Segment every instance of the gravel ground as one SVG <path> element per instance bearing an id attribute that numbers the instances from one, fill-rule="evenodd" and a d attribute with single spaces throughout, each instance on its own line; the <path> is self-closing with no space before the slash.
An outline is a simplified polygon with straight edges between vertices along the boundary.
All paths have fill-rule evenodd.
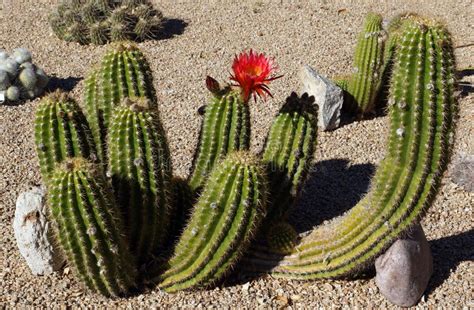
<path id="1" fill-rule="evenodd" d="M 164 123 L 171 146 L 176 174 L 187 175 L 190 166 L 201 120 L 196 110 L 209 98 L 204 86 L 204 78 L 208 73 L 220 81 L 227 80 L 234 54 L 249 48 L 274 56 L 284 77 L 271 85 L 275 98 L 265 102 L 252 103 L 253 127 L 252 150 L 259 150 L 274 114 L 290 91 L 299 89 L 298 74 L 300 66 L 307 63 L 330 77 L 349 71 L 357 34 L 365 14 L 372 10 L 389 17 L 404 11 L 412 11 L 436 17 L 444 21 L 453 33 L 459 70 L 474 67 L 474 44 L 471 1 L 388 1 L 382 4 L 377 1 L 363 1 L 363 5 L 350 1 L 194 1 L 163 1 L 155 2 L 169 18 L 166 39 L 139 44 L 152 66 Z M 171 295 L 155 290 L 127 299 L 107 299 L 83 290 L 67 270 L 51 276 L 33 277 L 16 247 L 12 227 L 16 196 L 32 183 L 39 183 L 40 177 L 33 141 L 32 123 L 38 99 L 19 106 L 0 106 L 0 307 L 48 306 L 119 307 L 241 308 L 270 307 L 312 308 L 318 306 L 353 307 L 392 307 L 379 293 L 372 278 L 349 281 L 291 282 L 265 277 L 252 280 L 237 278 L 212 290 L 180 293 Z M 474 307 L 473 219 L 474 195 L 450 182 L 448 170 L 440 195 L 422 222 L 432 249 L 434 258 L 434 275 L 418 307 Z M 307 193 L 306 200 L 332 216 L 339 214 L 356 203 L 366 190 L 371 175 L 382 158 L 388 117 L 379 118 L 347 125 L 335 131 L 320 135 L 311 183 L 324 190 Z M 74 97 L 80 101 L 83 88 L 83 78 L 104 52 L 107 47 L 85 46 L 60 41 L 52 34 L 46 18 L 54 5 L 52 1 L 25 1 L 3 0 L 4 7 L 0 12 L 0 47 L 9 50 L 22 46 L 32 51 L 35 62 L 55 77 L 55 84 L 71 89 Z M 474 154 L 474 98 L 472 87 L 465 87 L 460 102 L 461 112 L 454 157 L 467 153 Z M 474 83 L 472 74 L 462 79 Z"/>

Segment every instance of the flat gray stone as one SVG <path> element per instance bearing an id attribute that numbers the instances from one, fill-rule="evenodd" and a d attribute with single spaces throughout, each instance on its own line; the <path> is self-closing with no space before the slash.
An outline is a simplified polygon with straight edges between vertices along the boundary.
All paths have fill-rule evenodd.
<path id="1" fill-rule="evenodd" d="M 324 131 L 338 128 L 340 123 L 340 115 L 343 103 L 343 91 L 336 85 L 332 81 L 321 75 L 315 70 L 309 66 L 306 65 L 301 68 L 300 77 L 303 87 L 301 93 L 307 92 L 309 96 L 315 96 L 315 103 L 319 106 L 318 117 L 318 126 Z"/>
<path id="2" fill-rule="evenodd" d="M 409 307 L 415 305 L 419 300 L 425 291 L 433 271 L 433 261 L 428 241 L 420 224 L 415 224 L 404 237 L 399 239 L 383 254 L 377 258 L 375 263 L 376 273 L 375 281 L 381 293 L 393 304 L 404 307 Z"/>
<path id="3" fill-rule="evenodd" d="M 469 155 L 463 154 L 455 160 L 453 169 L 451 173 L 451 178 L 452 182 L 453 182 L 459 186 L 463 187 L 467 191 L 474 192 L 474 155 Z"/>
<path id="4" fill-rule="evenodd" d="M 13 224 L 14 234 L 21 254 L 34 275 L 47 275 L 61 268 L 64 264 L 65 260 L 59 249 L 55 246 L 52 236 L 51 226 L 46 217 L 45 190 L 41 187 L 33 187 L 31 190 L 21 193 L 17 199 L 14 219 Z"/>

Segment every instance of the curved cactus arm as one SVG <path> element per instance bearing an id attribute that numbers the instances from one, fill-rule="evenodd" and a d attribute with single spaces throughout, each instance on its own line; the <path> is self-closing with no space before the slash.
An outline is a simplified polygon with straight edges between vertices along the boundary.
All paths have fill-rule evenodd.
<path id="1" fill-rule="evenodd" d="M 116 108 L 110 125 L 108 139 L 109 159 L 107 176 L 111 176 L 117 198 L 124 216 L 124 223 L 129 235 L 130 250 L 138 257 L 138 263 L 144 263 L 154 254 L 162 248 L 166 240 L 169 226 L 171 207 L 169 196 L 171 175 L 171 161 L 165 135 L 161 126 L 158 114 L 151 109 L 151 102 L 145 98 L 133 99 L 126 98 L 120 107 Z"/>
<path id="2" fill-rule="evenodd" d="M 236 152 L 231 154 L 213 170 L 199 200 L 195 206 L 190 220 L 175 248 L 174 254 L 169 263 L 169 267 L 162 276 L 160 287 L 169 292 L 208 285 L 218 280 L 233 267 L 249 243 L 265 213 L 266 187 L 265 177 L 262 168 L 255 158 L 246 152 Z"/>
<path id="3" fill-rule="evenodd" d="M 379 14 L 369 13 L 365 20 L 364 29 L 359 37 L 354 58 L 354 70 L 356 70 L 348 82 L 347 91 L 351 96 L 351 102 L 347 102 L 351 110 L 356 113 L 362 115 L 369 113 L 373 110 L 375 99 L 379 91 L 382 71 L 384 43 L 386 38 L 386 34 L 382 27 L 382 18 Z"/>
<path id="4" fill-rule="evenodd" d="M 274 275 L 284 277 L 299 279 L 311 279 L 347 276 L 371 261 L 417 220 L 432 203 L 439 188 L 451 151 L 457 107 L 453 94 L 454 84 L 454 61 L 452 43 L 448 32 L 440 24 L 419 18 L 412 18 L 405 23 L 400 41 L 400 46 L 397 50 L 389 100 L 391 122 L 387 154 L 377 171 L 371 186 L 371 190 L 363 200 L 345 215 L 314 229 L 310 235 L 302 237 L 301 241 L 291 254 L 279 261 L 280 257 L 268 250 L 256 251 L 247 260 L 253 263 L 251 269 L 262 271 L 279 263 L 273 270 Z"/>
<path id="5" fill-rule="evenodd" d="M 189 183 L 193 191 L 198 192 L 205 182 L 208 176 L 219 160 L 232 151 L 248 149 L 250 141 L 249 109 L 248 104 L 243 101 L 239 92 L 230 90 L 225 90 L 223 94 L 214 94 L 212 101 L 206 108 L 200 134 L 199 142 L 193 162 L 193 168 L 192 173 L 189 178 Z"/>
<path id="6" fill-rule="evenodd" d="M 132 44 L 126 43 L 122 43 L 117 45 L 106 53 L 100 66 L 92 71 L 86 80 L 85 93 L 84 100 L 86 108 L 86 115 L 88 120 L 91 125 L 100 158 L 104 162 L 106 162 L 106 136 L 113 109 L 121 103 L 124 98 L 132 98 L 141 97 L 149 99 L 154 107 L 156 107 L 155 91 L 153 85 L 152 75 L 148 64 L 144 56 L 138 48 Z"/>
<path id="7" fill-rule="evenodd" d="M 262 161 L 266 165 L 269 178 L 271 196 L 269 211 L 265 221 L 269 222 L 285 218 L 306 179 L 311 164 L 316 143 L 317 133 L 317 109 L 314 108 L 314 97 L 309 97 L 306 93 L 299 97 L 294 92 L 287 99 L 285 103 L 276 117 L 270 129 L 262 156 Z"/>
<path id="8" fill-rule="evenodd" d="M 91 289 L 107 296 L 121 296 L 127 294 L 135 285 L 136 270 L 124 239 L 119 213 L 115 208 L 112 194 L 107 188 L 103 175 L 98 168 L 79 158 L 69 159 L 56 169 L 52 177 L 48 201 L 51 208 L 51 214 L 58 238 L 62 247 L 75 271 L 87 286 Z"/>
<path id="9" fill-rule="evenodd" d="M 70 157 L 79 156 L 89 159 L 93 161 L 97 160 L 96 149 L 94 143 L 88 124 L 77 103 L 62 92 L 56 92 L 42 99 L 36 112 L 35 121 L 35 142 L 43 179 L 47 183 L 50 175 L 57 164 Z"/>

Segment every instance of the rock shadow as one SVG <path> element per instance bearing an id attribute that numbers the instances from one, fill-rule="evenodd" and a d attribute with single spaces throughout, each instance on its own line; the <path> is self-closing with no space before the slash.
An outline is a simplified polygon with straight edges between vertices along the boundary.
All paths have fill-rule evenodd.
<path id="1" fill-rule="evenodd" d="M 58 90 L 62 90 L 67 92 L 72 91 L 77 84 L 84 78 L 82 77 L 74 77 L 60 78 L 55 76 L 51 76 L 48 84 L 45 89 L 45 92 L 52 92 Z"/>
<path id="2" fill-rule="evenodd" d="M 458 70 L 456 74 L 459 82 L 458 83 L 458 91 L 460 91 L 459 97 L 462 98 L 468 96 L 469 94 L 474 92 L 474 88 L 472 83 L 467 81 L 463 81 L 464 77 L 470 77 L 474 75 L 474 69 L 466 69 L 462 70 Z"/>
<path id="3" fill-rule="evenodd" d="M 160 40 L 169 39 L 182 34 L 184 33 L 185 29 L 188 25 L 188 22 L 185 21 L 181 19 L 169 18 L 165 18 L 163 22 L 163 27 L 162 31 L 153 37 L 152 39 Z"/>
<path id="4" fill-rule="evenodd" d="M 449 236 L 434 240 L 429 241 L 433 257 L 433 274 L 428 285 L 425 295 L 429 297 L 435 291 L 437 287 L 441 286 L 444 282 L 454 272 L 455 272 L 459 264 L 464 261 L 474 261 L 474 249 L 472 245 L 474 244 L 474 229 L 458 234 Z"/>

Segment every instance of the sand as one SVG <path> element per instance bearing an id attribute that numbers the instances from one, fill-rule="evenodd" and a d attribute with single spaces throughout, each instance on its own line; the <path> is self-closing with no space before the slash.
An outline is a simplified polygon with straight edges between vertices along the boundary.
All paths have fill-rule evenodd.
<path id="1" fill-rule="evenodd" d="M 361 5 L 353 1 L 163 1 L 154 2 L 170 19 L 167 38 L 138 44 L 151 64 L 163 121 L 171 146 L 175 174 L 186 176 L 189 170 L 201 120 L 196 110 L 210 98 L 204 86 L 205 75 L 210 75 L 221 81 L 227 81 L 233 56 L 242 50 L 251 48 L 274 56 L 284 77 L 270 85 L 275 99 L 251 104 L 252 122 L 252 151 L 259 151 L 273 116 L 291 90 L 299 90 L 298 71 L 302 65 L 308 64 L 329 77 L 349 72 L 357 34 L 365 14 L 369 11 L 381 12 L 387 18 L 404 11 L 412 11 L 442 19 L 447 24 L 454 38 L 458 70 L 474 67 L 474 55 L 472 19 L 472 3 L 468 1 L 391 1 L 381 4 L 376 1 L 364 1 Z M 379 292 L 372 278 L 349 281 L 326 281 L 302 282 L 278 280 L 267 276 L 258 279 L 232 278 L 213 290 L 167 294 L 156 289 L 127 299 L 108 299 L 84 290 L 67 269 L 50 276 L 35 277 L 31 274 L 16 246 L 12 228 L 16 197 L 33 183 L 40 183 L 40 176 L 33 141 L 33 118 L 39 99 L 16 106 L 0 106 L 0 307 L 40 306 L 47 307 L 70 306 L 194 308 L 204 307 L 225 308 L 285 307 L 298 308 L 312 308 L 316 306 L 392 307 Z M 474 235 L 472 230 L 474 195 L 451 183 L 448 171 L 437 199 L 422 222 L 434 255 L 434 274 L 419 307 L 474 307 L 473 253 Z M 370 120 L 348 124 L 332 132 L 321 133 L 316 152 L 315 168 L 310 181 L 318 190 L 307 192 L 305 200 L 309 208 L 320 208 L 328 217 L 338 215 L 356 204 L 366 190 L 371 176 L 383 156 L 388 117 L 378 117 Z M 51 32 L 46 18 L 56 1 L 22 1 L 4 0 L 0 16 L 0 47 L 10 51 L 17 47 L 26 47 L 33 53 L 34 61 L 56 78 L 54 84 L 72 90 L 71 94 L 80 101 L 84 85 L 83 79 L 91 66 L 97 63 L 107 46 L 83 46 L 58 40 Z M 461 109 L 454 158 L 474 151 L 474 98 L 471 87 L 465 86 L 460 102 Z M 472 75 L 462 78 L 466 82 L 474 82 Z"/>

